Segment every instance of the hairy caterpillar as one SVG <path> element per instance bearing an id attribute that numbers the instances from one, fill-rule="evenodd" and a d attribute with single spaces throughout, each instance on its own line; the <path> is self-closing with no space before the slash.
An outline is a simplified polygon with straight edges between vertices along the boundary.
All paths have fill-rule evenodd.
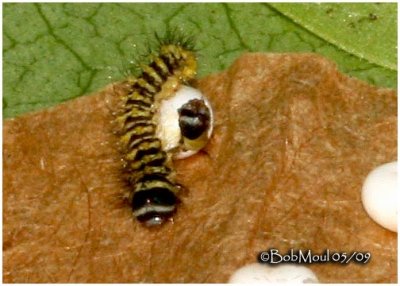
<path id="1" fill-rule="evenodd" d="M 182 102 L 174 97 L 182 90 L 189 90 L 193 92 L 194 89 L 188 86 L 195 78 L 197 67 L 197 60 L 191 42 L 179 36 L 168 35 L 163 39 L 157 36 L 159 47 L 156 53 L 150 53 L 150 62 L 146 65 L 140 64 L 141 73 L 135 78 L 128 79 L 130 90 L 129 94 L 123 99 L 123 112 L 117 119 L 123 131 L 120 139 L 124 154 L 125 168 L 128 174 L 128 181 L 130 189 L 129 200 L 135 217 L 147 226 L 159 225 L 172 217 L 176 210 L 179 199 L 178 195 L 180 187 L 175 181 L 172 163 L 172 155 L 178 152 L 191 154 L 202 148 L 211 134 L 212 111 L 208 102 L 198 95 L 188 96 L 192 98 L 180 106 Z M 171 145 L 168 138 L 171 128 L 163 127 L 167 119 L 165 115 L 169 107 L 178 103 L 179 108 L 175 113 L 179 127 L 178 139 Z"/>

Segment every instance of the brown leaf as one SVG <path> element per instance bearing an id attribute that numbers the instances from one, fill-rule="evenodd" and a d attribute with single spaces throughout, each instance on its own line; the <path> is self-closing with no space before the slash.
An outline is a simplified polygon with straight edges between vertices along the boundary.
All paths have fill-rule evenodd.
<path id="1" fill-rule="evenodd" d="M 135 221 L 129 206 L 123 204 L 121 196 L 126 188 L 120 173 L 120 157 L 116 147 L 111 112 L 116 106 L 117 95 L 125 92 L 122 85 L 111 86 L 101 93 L 80 98 L 47 110 L 4 121 L 3 130 L 3 278 L 6 282 L 225 282 L 235 269 L 247 263 L 256 262 L 258 252 L 274 247 L 285 253 L 289 249 L 310 249 L 319 254 L 328 248 L 332 251 L 368 251 L 372 257 L 368 264 L 314 264 L 310 266 L 322 282 L 397 282 L 397 234 L 383 229 L 368 217 L 361 204 L 360 191 L 364 178 L 374 167 L 397 158 L 397 138 L 396 96 L 393 90 L 379 89 L 340 74 L 331 62 L 313 54 L 246 54 L 239 59 L 225 72 L 199 81 L 199 87 L 210 99 L 214 107 L 216 119 L 214 135 L 203 153 L 175 163 L 178 181 L 188 189 L 174 222 L 155 230 L 146 229 Z"/>

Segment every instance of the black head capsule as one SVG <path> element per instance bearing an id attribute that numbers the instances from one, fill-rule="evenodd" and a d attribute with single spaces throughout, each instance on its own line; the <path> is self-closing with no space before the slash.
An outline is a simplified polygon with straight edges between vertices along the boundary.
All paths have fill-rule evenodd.
<path id="1" fill-rule="evenodd" d="M 173 192 L 167 188 L 161 187 L 153 187 L 155 188 L 144 189 L 134 193 L 132 200 L 132 207 L 134 214 L 139 221 L 148 227 L 158 226 L 169 220 L 176 212 L 176 207 L 179 201 Z"/>
<path id="2" fill-rule="evenodd" d="M 179 124 L 181 131 L 182 136 L 188 139 L 193 140 L 197 139 L 209 129 L 211 116 L 210 111 L 208 107 L 203 100 L 199 99 L 193 99 L 188 102 L 178 109 L 179 119 Z"/>

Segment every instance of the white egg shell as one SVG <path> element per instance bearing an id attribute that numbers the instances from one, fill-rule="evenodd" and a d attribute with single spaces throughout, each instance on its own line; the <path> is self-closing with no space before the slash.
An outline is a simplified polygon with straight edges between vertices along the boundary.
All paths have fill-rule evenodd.
<path id="1" fill-rule="evenodd" d="M 398 202 L 397 193 L 397 162 L 391 162 L 380 166 L 370 172 L 366 178 L 362 188 L 362 201 L 364 208 L 370 217 L 376 222 L 387 229 L 397 232 L 397 206 Z"/>
<path id="2" fill-rule="evenodd" d="M 178 109 L 187 102 L 193 99 L 199 99 L 203 100 L 210 111 L 210 127 L 207 134 L 210 139 L 213 128 L 213 114 L 211 106 L 207 99 L 199 90 L 192 87 L 183 85 L 172 97 L 162 101 L 160 105 L 159 114 L 159 124 L 158 135 L 162 142 L 164 151 L 167 151 L 177 147 L 181 137 L 181 133 L 179 125 L 179 116 Z M 175 158 L 180 159 L 188 157 L 198 152 L 199 151 L 182 151 L 174 155 Z"/>
<path id="3" fill-rule="evenodd" d="M 236 271 L 232 275 L 227 283 L 260 283 L 264 284 L 269 283 L 318 283 L 318 280 L 315 274 L 308 268 L 304 266 L 299 265 L 287 264 L 276 265 L 272 266 L 258 263 L 253 263 L 240 268 Z"/>

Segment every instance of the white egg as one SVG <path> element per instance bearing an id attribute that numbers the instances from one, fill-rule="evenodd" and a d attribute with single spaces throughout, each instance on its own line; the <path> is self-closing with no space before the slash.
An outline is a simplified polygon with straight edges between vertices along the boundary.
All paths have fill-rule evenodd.
<path id="1" fill-rule="evenodd" d="M 369 173 L 362 188 L 362 200 L 364 208 L 370 217 L 376 222 L 387 229 L 392 231 L 397 232 L 397 206 L 398 202 L 397 193 L 397 161 L 395 162 L 387 163 L 378 167 Z"/>
<path id="2" fill-rule="evenodd" d="M 193 155 L 200 150 L 183 150 L 179 148 L 181 141 L 181 131 L 179 125 L 179 116 L 178 109 L 193 99 L 199 99 L 204 101 L 210 112 L 210 126 L 207 132 L 207 137 L 210 138 L 213 130 L 213 112 L 209 101 L 199 90 L 192 87 L 183 85 L 174 95 L 167 99 L 163 100 L 160 104 L 158 120 L 158 127 L 157 131 L 158 137 L 161 139 L 164 151 L 176 150 L 173 156 L 177 159 L 182 159 Z"/>
<path id="3" fill-rule="evenodd" d="M 250 264 L 240 268 L 236 271 L 232 275 L 227 283 L 258 283 L 262 284 L 273 283 L 317 283 L 319 282 L 315 274 L 308 268 L 304 266 L 299 265 L 287 264 L 275 265 L 273 266 L 256 263 Z"/>

